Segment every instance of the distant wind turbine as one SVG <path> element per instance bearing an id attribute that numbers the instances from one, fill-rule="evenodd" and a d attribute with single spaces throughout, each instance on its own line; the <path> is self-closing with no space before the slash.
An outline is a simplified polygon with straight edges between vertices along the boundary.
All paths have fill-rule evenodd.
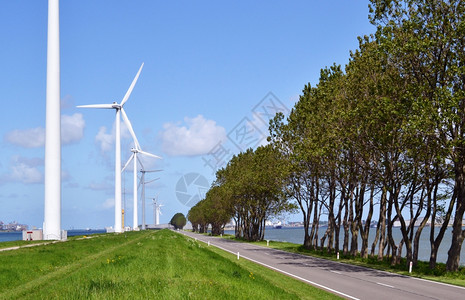
<path id="1" fill-rule="evenodd" d="M 162 215 L 161 211 L 161 207 L 165 206 L 163 205 L 158 203 L 158 196 L 157 194 L 156 198 L 152 198 L 154 208 L 154 225 L 159 225 L 159 216 Z"/>
<path id="2" fill-rule="evenodd" d="M 139 171 L 142 173 L 139 185 L 142 185 L 141 200 L 142 198 L 142 230 L 145 230 L 146 228 L 145 215 L 145 184 L 147 184 L 157 180 L 161 178 L 156 178 L 152 180 L 146 181 L 145 180 L 145 173 L 156 172 L 163 171 L 161 170 L 145 170 L 141 162 L 139 161 L 141 163 L 142 169 Z"/>
<path id="3" fill-rule="evenodd" d="M 151 157 L 161 159 L 161 157 L 141 150 L 139 143 L 129 120 L 128 118 L 128 128 L 133 138 L 134 146 L 131 150 L 132 154 L 126 163 L 121 172 L 125 170 L 132 160 L 133 162 L 133 219 L 133 230 L 138 230 L 138 218 L 137 187 L 138 189 L 137 182 L 137 162 L 139 159 L 138 154 L 140 154 Z"/>
<path id="4" fill-rule="evenodd" d="M 111 104 L 105 104 L 83 105 L 76 107 L 83 108 L 116 109 L 116 128 L 115 155 L 115 227 L 114 229 L 116 233 L 122 233 L 122 214 L 121 191 L 121 140 L 120 115 L 122 115 L 124 121 L 127 127 L 132 129 L 131 125 L 123 108 L 124 105 L 128 99 L 138 79 L 144 64 L 143 62 L 137 73 L 125 95 L 120 104 L 114 102 Z"/>

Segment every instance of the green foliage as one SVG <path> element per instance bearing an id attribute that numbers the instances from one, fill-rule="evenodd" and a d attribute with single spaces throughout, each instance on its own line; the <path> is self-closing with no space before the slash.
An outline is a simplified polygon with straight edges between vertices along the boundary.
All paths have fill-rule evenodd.
<path id="1" fill-rule="evenodd" d="M 216 180 L 206 195 L 205 199 L 201 201 L 189 211 L 188 217 L 196 231 L 204 232 L 209 223 L 212 227 L 212 234 L 217 235 L 222 233 L 225 224 L 234 218 L 236 222 L 236 235 L 249 240 L 260 240 L 264 238 L 265 222 L 267 218 L 281 214 L 282 212 L 295 210 L 295 206 L 287 200 L 285 189 L 288 169 L 285 163 L 281 158 L 281 154 L 269 145 L 258 147 L 255 151 L 251 149 L 234 156 L 225 168 L 218 171 Z"/>
<path id="2" fill-rule="evenodd" d="M 209 223 L 212 227 L 212 235 L 219 235 L 223 233 L 225 224 L 229 222 L 233 215 L 233 210 L 232 203 L 228 197 L 227 192 L 223 186 L 215 185 L 206 193 L 206 198 L 200 201 L 193 207 L 189 210 L 188 217 L 193 226 L 193 230 L 202 233 L 207 232 L 205 231 Z"/>
<path id="3" fill-rule="evenodd" d="M 185 216 L 181 213 L 176 213 L 171 219 L 169 224 L 173 225 L 175 228 L 176 229 L 181 229 L 186 225 L 186 221 L 187 221 Z"/>
<path id="4" fill-rule="evenodd" d="M 288 170 L 279 152 L 269 145 L 260 147 L 254 151 L 250 149 L 233 157 L 226 167 L 217 173 L 217 184 L 227 191 L 228 198 L 232 204 L 236 226 L 236 236 L 244 238 L 248 240 L 260 240 L 264 238 L 265 223 L 266 219 L 279 214 L 285 211 L 290 211 L 295 207 L 288 200 L 284 191 L 285 185 L 286 174 Z"/>

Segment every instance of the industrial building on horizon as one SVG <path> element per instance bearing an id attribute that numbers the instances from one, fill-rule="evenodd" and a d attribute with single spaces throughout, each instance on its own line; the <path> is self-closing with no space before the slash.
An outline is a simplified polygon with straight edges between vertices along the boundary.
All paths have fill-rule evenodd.
<path id="1" fill-rule="evenodd" d="M 0 221 L 0 231 L 21 231 L 26 230 L 28 229 L 28 225 L 22 224 L 20 224 L 16 221 L 11 222 L 7 224 L 6 224 L 2 221 Z"/>

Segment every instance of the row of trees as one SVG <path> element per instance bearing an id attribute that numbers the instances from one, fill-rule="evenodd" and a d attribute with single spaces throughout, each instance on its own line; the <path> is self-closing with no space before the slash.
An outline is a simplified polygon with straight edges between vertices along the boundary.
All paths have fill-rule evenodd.
<path id="1" fill-rule="evenodd" d="M 226 167 L 218 171 L 216 175 L 216 180 L 211 188 L 207 193 L 205 199 L 197 203 L 188 213 L 188 218 L 193 225 L 194 230 L 204 233 L 209 223 L 212 228 L 212 234 L 219 234 L 223 232 L 224 225 L 232 219 L 236 222 L 235 233 L 236 237 L 252 241 L 264 239 L 265 222 L 268 218 L 278 215 L 283 212 L 291 210 L 294 206 L 290 204 L 283 190 L 285 186 L 284 180 L 287 176 L 285 173 L 286 169 L 280 153 L 270 145 L 255 150 L 250 149 L 233 157 L 229 162 Z"/>
<path id="2" fill-rule="evenodd" d="M 420 233 L 430 220 L 430 268 L 435 267 L 438 250 L 450 220 L 453 222 L 452 241 L 448 253 L 447 269 L 453 271 L 459 268 L 460 252 L 465 233 L 461 226 L 465 207 L 465 97 L 465 25 L 464 18 L 465 4 L 461 1 L 378 1 L 372 0 L 370 20 L 378 26 L 375 36 L 360 38 L 359 49 L 351 54 L 351 58 L 344 71 L 337 65 L 322 70 L 319 83 L 314 87 L 308 85 L 288 118 L 278 114 L 270 125 L 271 143 L 282 153 L 291 169 L 288 191 L 298 204 L 304 216 L 305 232 L 304 247 L 311 248 L 326 246 L 329 251 L 340 251 L 339 238 L 341 227 L 344 235 L 342 252 L 356 255 L 359 250 L 362 256 L 375 255 L 380 259 L 389 254 L 392 264 L 397 264 L 404 248 L 407 260 L 417 263 Z M 329 226 L 324 236 L 319 239 L 317 229 L 322 212 L 327 215 Z M 369 250 L 368 237 L 372 218 L 377 218 L 376 236 Z M 393 225 L 397 220 L 400 224 L 402 239 L 397 242 L 392 235 Z M 374 206 L 378 205 L 378 215 L 374 216 Z M 361 247 L 357 244 L 360 235 Z"/>
<path id="3" fill-rule="evenodd" d="M 255 151 L 249 150 L 234 157 L 224 169 L 218 171 L 216 181 L 204 200 L 189 212 L 189 219 L 194 224 L 214 224 L 217 210 L 224 209 L 225 214 L 219 225 L 232 215 L 236 222 L 236 236 L 252 240 L 263 238 L 264 221 L 267 217 L 291 208 L 294 202 L 302 212 L 305 231 L 304 244 L 306 248 L 325 248 L 329 251 L 342 251 L 347 254 L 366 256 L 390 257 L 392 264 L 398 264 L 404 248 L 407 260 L 417 264 L 420 234 L 429 222 L 430 254 L 430 267 L 435 268 L 438 249 L 446 232 L 448 223 L 452 222 L 452 238 L 448 252 L 447 269 L 452 272 L 459 268 L 460 252 L 465 235 L 462 225 L 465 205 L 465 2 L 457 0 L 440 1 L 432 0 L 370 0 L 370 20 L 378 28 L 373 36 L 359 38 L 359 48 L 353 52 L 345 68 L 335 65 L 322 70 L 318 84 L 305 86 L 303 93 L 288 117 L 278 113 L 270 123 L 270 144 Z M 324 236 L 318 236 L 319 223 L 323 215 L 329 222 Z M 368 239 L 372 219 L 377 221 L 376 235 L 370 246 Z M 394 240 L 393 227 L 395 222 L 400 223 L 402 240 Z"/>

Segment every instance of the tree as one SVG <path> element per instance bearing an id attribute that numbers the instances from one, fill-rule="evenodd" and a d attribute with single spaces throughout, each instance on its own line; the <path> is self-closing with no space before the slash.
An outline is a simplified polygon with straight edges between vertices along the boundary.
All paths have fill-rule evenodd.
<path id="1" fill-rule="evenodd" d="M 452 271 L 458 270 L 462 244 L 465 237 L 465 232 L 462 228 L 462 221 L 465 211 L 465 142 L 465 2 L 458 0 L 439 1 L 425 0 L 371 0 L 371 23 L 378 25 L 377 36 L 383 47 L 389 51 L 391 61 L 403 76 L 411 88 L 409 93 L 423 113 L 421 119 L 424 124 L 434 124 L 434 130 L 428 132 L 430 136 L 435 138 L 443 151 L 439 152 L 438 162 L 447 160 L 452 163 L 455 195 L 450 201 L 455 201 L 455 210 L 451 243 L 446 266 L 447 270 Z"/>
<path id="2" fill-rule="evenodd" d="M 189 210 L 187 217 L 187 219 L 191 222 L 192 226 L 194 232 L 204 233 L 207 226 L 206 219 L 204 212 L 202 208 L 203 200 L 202 200 L 198 202 Z"/>
<path id="3" fill-rule="evenodd" d="M 228 200 L 227 195 L 224 187 L 220 185 L 214 184 L 207 193 L 203 205 L 202 205 L 206 219 L 206 223 L 211 224 L 212 231 L 211 232 L 212 235 L 219 235 L 224 233 L 224 227 L 231 219 L 233 215 L 232 203 Z"/>
<path id="4" fill-rule="evenodd" d="M 175 229 L 182 229 L 186 224 L 186 220 L 185 216 L 181 213 L 176 213 L 172 218 L 169 223 L 175 227 Z"/>

